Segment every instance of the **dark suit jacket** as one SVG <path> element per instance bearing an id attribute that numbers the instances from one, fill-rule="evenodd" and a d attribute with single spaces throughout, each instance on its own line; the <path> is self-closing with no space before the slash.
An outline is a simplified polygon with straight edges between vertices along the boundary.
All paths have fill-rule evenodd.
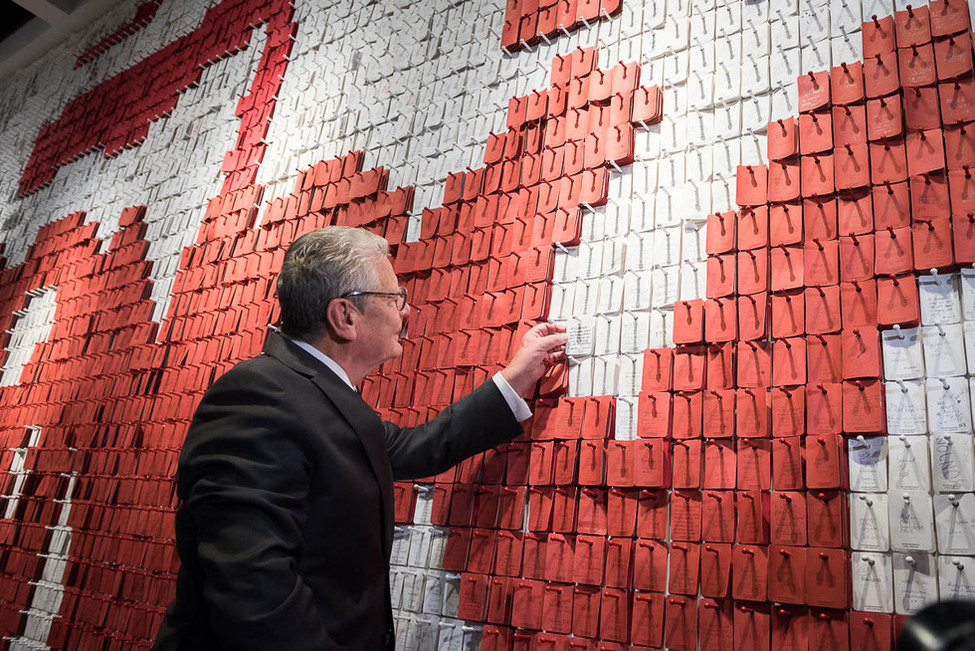
<path id="1" fill-rule="evenodd" d="M 180 456 L 176 487 L 180 503 L 176 518 L 177 547 L 181 560 L 175 601 L 170 605 L 156 641 L 156 649 L 362 649 L 393 648 L 389 589 L 389 564 L 393 527 L 392 480 L 434 475 L 474 454 L 511 439 L 521 430 L 495 384 L 490 380 L 423 426 L 404 429 L 382 421 L 360 396 L 320 362 L 282 336 L 271 333 L 262 355 L 236 365 L 208 390 L 196 412 Z"/>

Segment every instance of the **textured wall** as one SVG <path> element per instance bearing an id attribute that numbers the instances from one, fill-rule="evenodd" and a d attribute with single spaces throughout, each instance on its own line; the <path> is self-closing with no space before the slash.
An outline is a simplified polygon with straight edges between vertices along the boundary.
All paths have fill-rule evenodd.
<path id="1" fill-rule="evenodd" d="M 387 418 L 406 423 L 427 417 L 492 373 L 530 322 L 547 317 L 570 326 L 572 365 L 544 382 L 525 437 L 425 482 L 398 485 L 393 594 L 401 648 L 664 648 L 885 649 L 899 618 L 938 598 L 975 595 L 975 495 L 970 368 L 975 369 L 975 227 L 972 51 L 969 7 L 961 0 L 909 7 L 900 0 L 605 0 L 338 3 L 273 0 L 127 2 L 0 88 L 0 486 L 0 635 L 11 648 L 147 647 L 174 589 L 173 471 L 192 408 L 216 375 L 261 349 L 266 324 L 276 319 L 272 282 L 286 246 L 300 233 L 329 223 L 360 225 L 387 235 L 414 308 L 405 355 L 366 381 L 362 392 Z"/>

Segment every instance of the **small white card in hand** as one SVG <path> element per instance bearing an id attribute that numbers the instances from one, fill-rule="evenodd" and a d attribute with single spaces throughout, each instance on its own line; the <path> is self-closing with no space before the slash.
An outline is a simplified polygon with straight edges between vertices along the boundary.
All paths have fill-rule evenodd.
<path id="1" fill-rule="evenodd" d="M 930 431 L 934 433 L 950 433 L 961 432 L 966 433 L 972 431 L 972 421 L 968 379 L 963 377 L 946 377 L 937 379 L 928 379 L 926 383 L 926 396 L 928 408 L 928 418 Z"/>
<path id="2" fill-rule="evenodd" d="M 975 491 L 975 453 L 973 453 L 973 438 L 971 434 L 956 433 L 952 434 L 935 434 L 930 438 L 932 474 L 934 489 L 939 492 L 970 492 Z"/>
<path id="3" fill-rule="evenodd" d="M 943 555 L 938 557 L 939 587 L 941 600 L 975 600 L 975 558 L 964 556 L 951 556 Z"/>
<path id="4" fill-rule="evenodd" d="M 922 553 L 905 554 L 896 552 L 893 557 L 894 611 L 899 614 L 912 614 L 920 610 L 924 607 L 938 600 L 937 564 L 934 555 Z"/>
<path id="5" fill-rule="evenodd" d="M 565 351 L 567 356 L 578 357 L 593 355 L 594 341 L 595 320 L 593 316 L 579 316 L 570 319 L 566 325 L 566 331 L 568 336 L 568 340 Z"/>
<path id="6" fill-rule="evenodd" d="M 924 360 L 920 337 L 920 332 L 918 328 L 901 328 L 882 331 L 882 348 L 884 367 L 884 378 L 890 380 L 899 379 L 903 380 L 920 378 L 924 376 Z"/>
<path id="7" fill-rule="evenodd" d="M 890 491 L 902 491 L 906 490 L 929 491 L 931 486 L 927 440 L 926 436 L 901 436 L 888 436 L 889 476 Z"/>
<path id="8" fill-rule="evenodd" d="M 888 520 L 888 502 L 886 493 L 853 493 L 849 494 L 851 547 L 856 550 L 882 552 L 888 551 L 890 547 L 890 534 Z"/>
<path id="9" fill-rule="evenodd" d="M 921 316 L 921 321 L 923 325 L 959 323 L 962 316 L 958 274 L 921 275 L 918 279 Z"/>
<path id="10" fill-rule="evenodd" d="M 911 552 L 916 551 L 931 552 L 935 551 L 935 533 L 932 503 L 929 493 L 920 491 L 891 491 L 888 497 L 888 512 L 891 540 L 891 548 L 895 551 Z"/>
<path id="11" fill-rule="evenodd" d="M 922 346 L 924 351 L 925 366 L 928 377 L 937 377 L 963 375 L 967 374 L 967 368 L 962 327 L 958 322 L 953 324 L 940 324 L 929 326 L 922 326 L 921 331 Z"/>
<path id="12" fill-rule="evenodd" d="M 885 382 L 886 414 L 888 434 L 893 435 L 914 435 L 925 434 L 927 430 L 925 391 L 923 380 L 897 380 Z"/>
<path id="13" fill-rule="evenodd" d="M 934 503 L 938 544 L 938 552 L 944 554 L 975 554 L 975 494 L 971 493 L 961 494 L 939 494 L 934 496 Z"/>
<path id="14" fill-rule="evenodd" d="M 853 604 L 854 610 L 870 612 L 891 612 L 893 608 L 893 596 L 890 559 L 888 555 L 869 552 L 853 552 L 851 556 Z"/>
<path id="15" fill-rule="evenodd" d="M 888 486 L 887 469 L 887 437 L 881 437 L 870 438 L 860 437 L 848 440 L 848 448 L 850 483 L 850 490 L 860 492 L 886 491 Z"/>

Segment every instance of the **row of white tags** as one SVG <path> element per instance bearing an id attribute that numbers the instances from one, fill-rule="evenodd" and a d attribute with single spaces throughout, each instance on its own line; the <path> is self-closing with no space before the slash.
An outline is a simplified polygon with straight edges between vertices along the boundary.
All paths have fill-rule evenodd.
<path id="1" fill-rule="evenodd" d="M 461 620 L 436 617 L 414 617 L 406 615 L 396 615 L 394 619 L 396 634 L 396 651 L 412 651 L 420 648 L 426 651 L 475 651 L 480 648 L 480 626 L 472 626 Z"/>
<path id="2" fill-rule="evenodd" d="M 895 612 L 901 614 L 911 614 L 934 602 L 946 600 L 970 600 L 975 598 L 975 558 L 967 556 L 938 556 L 922 553 L 895 553 L 891 555 L 866 552 L 852 552 L 853 610 L 876 612 Z"/>
<path id="3" fill-rule="evenodd" d="M 885 382 L 887 430 L 890 435 L 917 435 L 929 432 L 935 434 L 969 433 L 973 430 L 972 415 L 973 409 L 972 400 L 975 396 L 975 377 L 949 377 L 931 378 L 924 380 L 898 380 Z"/>
<path id="4" fill-rule="evenodd" d="M 849 496 L 851 524 L 851 547 L 856 550 L 886 552 L 891 551 L 975 555 L 975 493 L 941 494 L 931 495 L 921 491 L 892 492 L 888 493 L 853 493 Z"/>
<path id="5" fill-rule="evenodd" d="M 968 492 L 975 491 L 975 463 L 973 459 L 973 438 L 971 434 L 940 434 L 929 436 L 894 436 L 850 439 L 849 445 L 850 490 L 860 492 L 913 491 L 935 491 L 945 493 Z"/>

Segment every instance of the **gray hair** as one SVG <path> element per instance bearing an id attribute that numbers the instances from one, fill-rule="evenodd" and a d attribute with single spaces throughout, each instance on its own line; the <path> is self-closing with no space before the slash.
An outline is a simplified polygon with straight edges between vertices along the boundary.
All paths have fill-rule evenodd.
<path id="1" fill-rule="evenodd" d="M 326 309 L 331 301 L 353 291 L 366 291 L 375 289 L 379 282 L 374 262 L 389 255 L 389 244 L 384 238 L 363 229 L 341 226 L 330 226 L 303 234 L 288 248 L 276 283 L 277 295 L 279 301 L 282 333 L 300 339 L 319 337 L 328 328 Z"/>

